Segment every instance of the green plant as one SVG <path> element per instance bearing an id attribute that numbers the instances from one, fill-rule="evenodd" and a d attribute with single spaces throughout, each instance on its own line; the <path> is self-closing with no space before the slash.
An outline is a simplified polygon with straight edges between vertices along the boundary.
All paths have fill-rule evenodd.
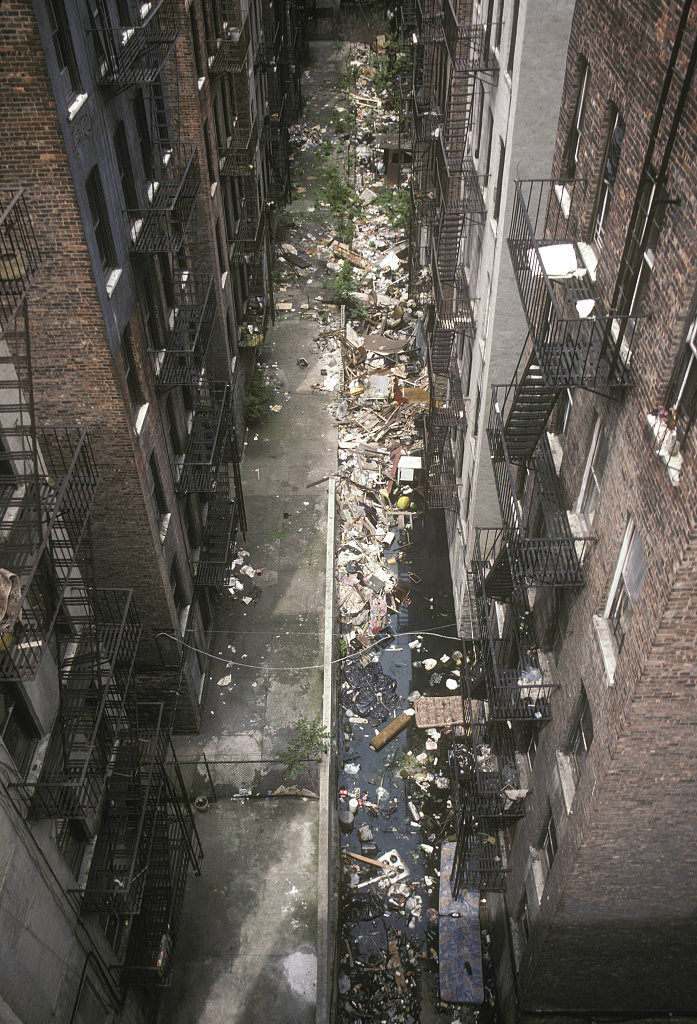
<path id="1" fill-rule="evenodd" d="M 250 380 L 247 385 L 243 404 L 245 423 L 250 426 L 261 422 L 268 412 L 270 403 L 275 395 L 275 391 L 272 385 L 265 380 L 263 369 L 257 364 Z"/>
<path id="2" fill-rule="evenodd" d="M 354 220 L 361 210 L 361 204 L 355 189 L 345 181 L 337 167 L 326 159 L 323 170 L 324 181 L 323 186 L 325 198 L 328 203 L 335 222 L 336 233 L 340 240 L 350 245 L 355 231 Z"/>
<path id="3" fill-rule="evenodd" d="M 408 233 L 410 223 L 411 211 L 410 194 L 408 189 L 382 188 L 373 202 L 389 217 L 391 226 L 395 229 Z"/>
<path id="4" fill-rule="evenodd" d="M 309 760 L 319 760 L 320 756 L 328 750 L 331 737 L 326 728 L 322 725 L 319 716 L 312 720 L 301 717 L 294 727 L 294 734 L 285 750 L 279 756 L 280 760 L 286 765 L 285 776 L 292 780 L 303 767 L 305 762 Z"/>
<path id="5" fill-rule="evenodd" d="M 344 260 L 341 268 L 333 284 L 332 299 L 335 304 L 340 306 L 342 305 L 350 309 L 355 306 L 355 300 L 351 294 L 355 289 L 353 278 L 353 269 L 351 265 L 348 261 Z"/>
<path id="6" fill-rule="evenodd" d="M 399 109 L 400 80 L 411 80 L 413 56 L 397 35 L 391 35 L 386 42 L 385 53 L 374 58 L 374 65 L 376 69 L 373 79 L 373 85 L 377 93 L 386 92 L 387 105 L 395 109 Z"/>

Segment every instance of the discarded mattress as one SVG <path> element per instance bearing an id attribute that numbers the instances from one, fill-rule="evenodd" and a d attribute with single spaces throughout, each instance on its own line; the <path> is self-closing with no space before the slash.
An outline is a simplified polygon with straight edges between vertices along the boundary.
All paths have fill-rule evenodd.
<path id="1" fill-rule="evenodd" d="M 479 918 L 479 892 L 463 891 L 456 900 L 452 895 L 450 883 L 455 847 L 455 843 L 443 843 L 441 850 L 439 908 L 439 961 L 440 995 L 443 1002 L 481 1004 L 484 999 L 484 990 L 482 968 L 481 932 Z"/>

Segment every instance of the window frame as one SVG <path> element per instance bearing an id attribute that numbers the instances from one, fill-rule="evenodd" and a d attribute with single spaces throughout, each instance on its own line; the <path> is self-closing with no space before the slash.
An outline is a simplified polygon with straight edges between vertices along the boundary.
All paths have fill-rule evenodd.
<path id="1" fill-rule="evenodd" d="M 583 516 L 589 527 L 592 525 L 602 493 L 602 484 L 609 457 L 609 441 L 601 417 L 597 415 L 576 505 L 576 512 Z M 599 455 L 604 451 L 604 461 L 601 469 L 598 473 L 597 462 Z M 589 508 L 593 496 L 596 502 Z"/>
<path id="2" fill-rule="evenodd" d="M 563 158 L 563 166 L 564 176 L 569 179 L 575 179 L 578 162 L 578 158 L 583 131 L 589 87 L 591 78 L 590 66 L 585 56 L 580 55 L 579 69 L 580 73 L 580 83 L 577 91 L 572 122 L 567 137 Z"/>
<path id="3" fill-rule="evenodd" d="M 127 324 L 122 332 L 121 349 L 124 374 L 128 393 L 133 411 L 136 412 L 145 402 L 143 390 L 138 371 L 137 363 L 134 354 L 130 325 Z"/>
<path id="4" fill-rule="evenodd" d="M 697 417 L 697 301 L 689 323 L 675 365 L 664 405 L 674 411 L 679 429 L 681 443 L 685 442 Z M 682 403 L 686 390 L 692 393 L 690 407 L 683 411 Z M 691 389 L 687 389 L 691 375 L 693 379 Z"/>
<path id="5" fill-rule="evenodd" d="M 116 161 L 126 212 L 130 219 L 137 213 L 139 206 L 138 192 L 131 162 L 125 125 L 124 121 L 119 121 L 113 135 L 113 143 Z"/>
<path id="6" fill-rule="evenodd" d="M 65 91 L 66 99 L 69 105 L 77 96 L 82 94 L 82 87 L 79 68 L 75 53 L 69 21 L 65 7 L 64 0 L 47 0 L 48 25 L 58 70 L 58 76 Z"/>
<path id="7" fill-rule="evenodd" d="M 620 111 L 615 105 L 611 104 L 608 130 L 603 151 L 603 156 L 591 229 L 591 240 L 598 251 L 602 250 L 604 243 L 608 216 L 612 203 L 620 167 L 623 146 L 626 135 L 626 125 Z M 617 156 L 615 165 L 611 177 L 607 172 L 614 145 L 617 146 Z M 621 136 L 616 143 L 616 135 L 621 125 Z"/>
<path id="8" fill-rule="evenodd" d="M 553 813 L 550 806 L 548 810 L 538 846 L 541 864 L 545 880 L 547 879 L 557 856 L 559 846 L 556 826 Z"/>
<path id="9" fill-rule="evenodd" d="M 98 252 L 99 260 L 105 279 L 118 267 L 116 253 L 104 190 L 98 164 L 94 164 L 85 179 L 85 189 L 93 234 Z"/>
<path id="10" fill-rule="evenodd" d="M 153 450 L 146 465 L 146 480 L 147 478 L 151 502 L 157 517 L 160 522 L 169 514 L 169 509 L 167 503 L 161 476 L 155 453 Z"/>
<path id="11" fill-rule="evenodd" d="M 578 787 L 582 771 L 588 757 L 593 742 L 594 730 L 592 713 L 585 688 L 582 684 L 573 724 L 566 747 L 566 754 L 573 781 L 574 787 Z"/>
<path id="12" fill-rule="evenodd" d="M 634 520 L 630 519 L 627 525 L 604 612 L 604 616 L 610 628 L 617 654 L 622 650 L 635 608 L 638 603 L 647 571 L 646 557 L 643 544 Z M 640 557 L 642 567 L 638 573 L 638 584 L 635 579 L 630 583 L 628 577 L 628 568 L 635 558 Z"/>
<path id="13" fill-rule="evenodd" d="M 0 708 L 3 714 L 3 718 L 0 722 L 0 740 L 5 748 L 19 774 L 24 778 L 30 767 L 39 739 L 33 726 L 28 712 L 21 697 L 7 688 L 0 692 Z M 8 733 L 10 729 L 14 729 L 18 726 L 21 731 L 22 743 L 20 747 L 13 743 L 8 745 Z M 18 758 L 17 750 L 22 750 Z"/>

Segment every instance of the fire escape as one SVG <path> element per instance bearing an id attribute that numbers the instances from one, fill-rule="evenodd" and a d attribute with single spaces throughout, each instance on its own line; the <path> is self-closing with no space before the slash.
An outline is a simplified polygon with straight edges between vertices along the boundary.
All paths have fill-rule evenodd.
<path id="1" fill-rule="evenodd" d="M 428 482 L 427 495 L 429 507 L 459 510 L 455 459 L 453 453 L 454 430 L 466 430 L 459 366 L 455 352 L 457 338 L 473 339 L 475 330 L 474 304 L 461 260 L 462 243 L 470 226 L 484 216 L 483 194 L 468 150 L 476 76 L 497 72 L 495 57 L 486 43 L 487 27 L 474 21 L 471 1 L 439 6 L 424 0 L 416 8 L 416 39 L 412 101 L 414 129 L 411 201 L 410 289 L 413 296 L 431 305 L 428 363 L 431 405 L 424 423 L 424 448 Z"/>
<path id="2" fill-rule="evenodd" d="M 265 3 L 262 8 L 263 22 L 263 42 L 260 53 L 260 66 L 265 73 L 267 106 L 262 134 L 271 173 L 268 193 L 273 202 L 286 203 L 290 193 L 288 112 L 287 95 L 287 79 L 289 70 L 283 60 L 282 32 L 283 16 L 280 3 Z"/>
<path id="3" fill-rule="evenodd" d="M 0 440 L 2 444 L 2 577 L 5 595 L 0 648 L 0 690 L 6 715 L 29 694 L 41 694 L 39 717 L 53 718 L 49 733 L 23 749 L 10 741 L 9 751 L 18 770 L 9 788 L 29 819 L 49 822 L 59 850 L 79 844 L 81 865 L 75 869 L 75 893 L 80 896 L 83 915 L 105 911 L 122 918 L 130 939 L 124 966 L 115 968 L 122 981 L 131 975 L 147 983 L 166 984 L 189 865 L 199 872 L 202 851 L 170 741 L 172 714 L 163 702 L 154 709 L 138 701 L 131 682 L 141 629 L 130 590 L 103 589 L 95 584 L 89 521 L 99 479 L 86 428 L 38 425 L 34 410 L 27 294 L 40 260 L 23 193 L 3 194 L 0 221 L 0 361 Z M 158 934 L 148 946 L 140 936 Z"/>

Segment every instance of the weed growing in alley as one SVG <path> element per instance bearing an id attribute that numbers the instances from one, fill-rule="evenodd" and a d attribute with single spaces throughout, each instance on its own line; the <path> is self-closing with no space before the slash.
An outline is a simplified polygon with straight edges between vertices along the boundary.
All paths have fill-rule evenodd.
<path id="1" fill-rule="evenodd" d="M 287 778 L 292 779 L 305 767 L 305 763 L 309 760 L 317 761 L 329 748 L 330 735 L 322 724 L 319 716 L 312 720 L 301 717 L 294 727 L 294 734 L 285 751 L 280 753 L 279 758 L 286 766 L 285 774 Z"/>

